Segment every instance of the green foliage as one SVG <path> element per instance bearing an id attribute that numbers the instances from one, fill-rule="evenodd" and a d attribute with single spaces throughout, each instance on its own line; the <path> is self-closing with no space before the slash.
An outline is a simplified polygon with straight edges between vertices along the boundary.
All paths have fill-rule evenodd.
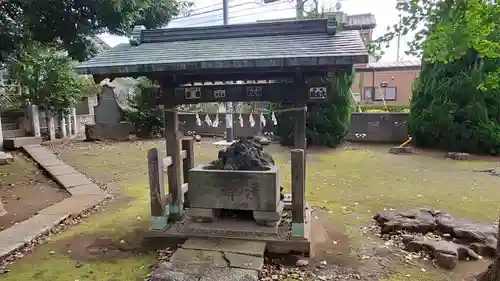
<path id="1" fill-rule="evenodd" d="M 352 105 L 352 112 L 359 112 L 359 109 L 361 109 L 361 112 L 409 112 L 409 106 L 397 105 L 389 105 L 385 106 L 381 105 Z"/>
<path id="2" fill-rule="evenodd" d="M 28 91 L 24 93 L 24 98 L 27 103 L 35 104 L 42 109 L 49 109 L 56 113 L 61 110 L 65 110 L 71 107 L 81 99 L 82 89 L 81 79 L 74 71 L 72 62 L 68 57 L 54 49 L 41 47 L 37 44 L 30 44 L 20 56 L 18 60 L 9 63 L 9 67 L 8 72 L 12 79 L 25 86 Z"/>
<path id="3" fill-rule="evenodd" d="M 426 65 L 414 85 L 409 122 L 410 131 L 417 146 L 430 147 L 455 151 L 496 155 L 500 154 L 500 88 L 484 90 L 479 87 L 487 79 L 484 73 L 488 72 L 488 68 L 499 67 L 499 63 L 494 63 L 490 61 L 482 63 L 475 63 L 476 54 L 472 53 L 459 60 L 447 64 L 439 63 Z"/>
<path id="4" fill-rule="evenodd" d="M 491 1 L 483 0 L 469 0 L 467 1 L 458 1 L 445 15 L 442 20 L 424 42 L 423 47 L 426 61 L 436 63 L 449 63 L 460 59 L 472 51 L 477 55 L 475 60 L 471 62 L 475 64 L 481 61 L 496 60 L 500 60 L 500 3 L 493 4 Z M 487 76 L 483 83 L 477 86 L 484 90 L 500 88 L 500 68 L 486 69 L 483 74 Z"/>
<path id="5" fill-rule="evenodd" d="M 417 145 L 473 153 L 500 154 L 500 10 L 500 6 L 497 0 L 460 0 L 456 1 L 438 0 L 403 0 L 397 2 L 397 8 L 401 13 L 401 21 L 388 29 L 387 33 L 375 41 L 379 44 L 389 44 L 398 34 L 405 35 L 412 31 L 416 32 L 407 54 L 421 55 L 423 59 L 423 69 L 414 86 L 409 121 L 410 131 Z M 420 28 L 422 22 L 426 23 Z"/>
<path id="6" fill-rule="evenodd" d="M 158 86 L 156 85 L 150 80 L 146 78 L 141 78 L 138 84 L 136 85 L 135 94 L 133 98 L 129 100 L 129 109 L 126 110 L 125 115 L 126 119 L 135 126 L 136 131 L 138 136 L 146 136 L 151 137 L 161 135 L 164 129 L 164 111 L 154 103 L 151 98 L 153 92 L 157 90 Z"/>
<path id="7" fill-rule="evenodd" d="M 81 86 L 81 93 L 82 97 L 89 97 L 96 96 L 100 95 L 102 91 L 102 87 L 98 84 L 96 84 L 91 76 L 83 76 L 83 75 L 79 77 L 79 81 Z"/>
<path id="8" fill-rule="evenodd" d="M 351 110 L 351 100 L 350 89 L 354 76 L 354 71 L 343 76 L 338 76 L 331 78 L 335 95 L 332 98 L 331 102 L 324 104 L 308 105 L 306 128 L 306 134 L 308 145 L 325 145 L 330 147 L 334 147 L 341 143 L 347 132 L 350 120 Z M 293 112 L 284 112 L 277 114 L 278 123 L 276 133 L 279 138 L 282 145 L 289 146 L 293 145 L 293 128 L 295 121 L 293 117 Z M 277 108 L 283 108 L 283 105 L 278 105 Z"/>
<path id="9" fill-rule="evenodd" d="M 35 1 L 0 1 L 0 48 L 1 52 L 0 63 L 13 55 L 18 55 L 17 51 L 22 49 L 26 42 L 35 41 L 44 44 L 50 44 L 55 43 L 68 52 L 71 57 L 78 60 L 84 60 L 93 55 L 96 51 L 91 41 L 92 37 L 101 33 L 106 32 L 117 35 L 128 35 L 135 24 L 142 24 L 149 28 L 157 27 L 165 25 L 175 16 L 191 5 L 180 0 L 58 0 L 39 0 Z"/>

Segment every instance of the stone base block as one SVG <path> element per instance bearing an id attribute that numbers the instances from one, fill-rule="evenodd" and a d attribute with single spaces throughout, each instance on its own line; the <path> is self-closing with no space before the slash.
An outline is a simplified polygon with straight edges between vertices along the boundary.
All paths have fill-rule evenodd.
<path id="1" fill-rule="evenodd" d="M 390 148 L 389 153 L 394 154 L 410 154 L 414 152 L 413 147 L 407 147 L 395 146 Z"/>
<path id="2" fill-rule="evenodd" d="M 249 235 L 274 236 L 278 234 L 278 225 L 272 226 L 265 226 L 259 225 L 253 221 L 247 220 L 219 220 L 214 222 L 208 223 L 203 223 L 193 222 L 188 226 L 187 233 L 195 233 L 203 235 L 207 235 L 208 238 L 210 233 L 216 233 L 223 234 L 224 236 Z"/>
<path id="3" fill-rule="evenodd" d="M 214 209 L 194 208 L 189 208 L 188 210 L 188 214 L 192 219 L 192 221 L 199 222 L 212 222 L 217 220 L 219 216 L 220 212 L 218 209 Z"/>
<path id="4" fill-rule="evenodd" d="M 8 150 L 13 150 L 18 149 L 26 145 L 32 145 L 41 144 L 42 142 L 42 138 L 40 137 L 18 137 L 14 138 L 8 138 L 4 139 L 3 143 L 3 147 Z"/>
<path id="5" fill-rule="evenodd" d="M 124 141 L 129 140 L 131 134 L 133 130 L 133 125 L 125 122 L 114 124 L 85 124 L 85 132 L 86 140 L 90 141 L 97 140 L 107 140 L 105 139 L 111 140 Z"/>
<path id="6" fill-rule="evenodd" d="M 276 212 L 257 211 L 253 211 L 253 217 L 255 221 L 258 225 L 261 225 L 273 227 L 279 224 L 280 220 L 281 220 L 283 211 L 284 209 L 284 205 L 285 205 L 283 201 L 279 201 Z"/>
<path id="7" fill-rule="evenodd" d="M 469 157 L 470 156 L 469 153 L 452 152 L 448 152 L 446 156 L 446 158 L 452 159 L 455 160 L 467 160 Z"/>
<path id="8" fill-rule="evenodd" d="M 14 157 L 11 154 L 0 151 L 0 165 L 5 165 L 13 162 L 14 161 Z"/>

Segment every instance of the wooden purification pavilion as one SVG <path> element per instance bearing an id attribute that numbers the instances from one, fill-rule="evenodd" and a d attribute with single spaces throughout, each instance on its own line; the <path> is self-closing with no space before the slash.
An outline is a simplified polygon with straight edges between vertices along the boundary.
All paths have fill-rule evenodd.
<path id="1" fill-rule="evenodd" d="M 129 44 L 122 44 L 79 65 L 76 69 L 82 74 L 92 74 L 97 83 L 106 78 L 146 76 L 160 84 L 160 91 L 153 98 L 165 111 L 165 133 L 167 156 L 163 158 L 157 149 L 150 150 L 148 155 L 150 176 L 152 229 L 158 236 L 190 236 L 185 233 L 173 233 L 169 225 L 184 219 L 184 194 L 189 191 L 187 174 L 194 164 L 193 139 L 183 139 L 179 130 L 177 109 L 179 105 L 212 102 L 243 102 L 260 101 L 281 102 L 298 110 L 291 112 L 295 120 L 294 148 L 291 152 L 292 178 L 291 208 L 292 212 L 292 236 L 308 243 L 310 224 L 307 218 L 305 191 L 306 185 L 305 173 L 306 119 L 307 104 L 328 102 L 335 93 L 328 76 L 350 74 L 354 63 L 367 63 L 368 57 L 366 49 L 358 31 L 336 20 L 334 15 L 324 19 L 304 20 L 201 27 L 147 30 L 140 26 L 135 28 Z M 202 84 L 215 81 L 253 81 L 247 84 Z M 168 184 L 168 194 L 164 193 L 163 168 L 167 168 Z M 181 179 L 181 170 L 184 170 L 184 184 Z M 267 81 L 260 84 L 254 81 Z M 283 242 L 276 238 L 277 243 Z"/>

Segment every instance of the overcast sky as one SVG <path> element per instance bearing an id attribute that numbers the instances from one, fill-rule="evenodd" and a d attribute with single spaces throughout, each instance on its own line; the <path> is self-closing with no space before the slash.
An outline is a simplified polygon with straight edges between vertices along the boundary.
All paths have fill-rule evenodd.
<path id="1" fill-rule="evenodd" d="M 295 17 L 294 1 L 290 0 L 280 0 L 279 2 L 268 4 L 263 4 L 263 0 L 229 0 L 229 24 L 254 22 L 260 20 L 264 20 Z M 375 15 L 377 26 L 374 32 L 374 38 L 385 33 L 387 26 L 395 24 L 398 20 L 398 13 L 395 7 L 397 0 L 342 0 L 342 11 L 350 15 L 354 14 L 371 13 Z M 191 16 L 183 16 L 171 22 L 167 27 L 184 27 L 222 24 L 222 0 L 194 0 L 195 5 L 191 12 Z M 385 50 L 386 54 L 382 57 L 381 61 L 396 61 L 397 55 L 397 46 L 396 41 L 391 44 L 390 48 Z M 128 42 L 127 38 L 105 34 L 100 37 L 110 46 L 114 46 L 120 43 Z M 400 60 L 410 60 L 416 58 L 406 56 L 403 51 L 407 49 L 406 42 L 412 38 L 411 34 L 401 39 L 401 43 Z M 322 6 L 334 9 L 337 0 L 319 0 Z"/>

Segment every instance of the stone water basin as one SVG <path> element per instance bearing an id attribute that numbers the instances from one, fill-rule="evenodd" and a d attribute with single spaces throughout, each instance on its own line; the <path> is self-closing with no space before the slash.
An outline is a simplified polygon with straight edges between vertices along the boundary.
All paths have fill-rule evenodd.
<path id="1" fill-rule="evenodd" d="M 189 171 L 188 180 L 189 184 L 188 197 L 190 208 L 221 209 L 272 212 L 276 212 L 280 201 L 280 193 L 279 170 L 278 166 L 272 166 L 266 170 L 256 171 L 234 170 L 219 170 L 213 169 L 211 164 L 205 164 L 194 168 Z"/>

